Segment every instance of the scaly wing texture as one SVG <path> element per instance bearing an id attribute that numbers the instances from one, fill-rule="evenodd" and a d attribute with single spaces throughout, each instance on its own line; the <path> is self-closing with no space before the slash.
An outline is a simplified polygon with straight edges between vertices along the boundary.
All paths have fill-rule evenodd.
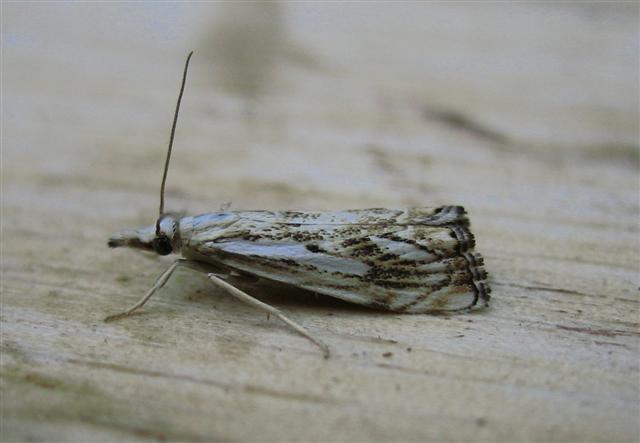
<path id="1" fill-rule="evenodd" d="M 377 209 L 331 212 L 273 212 L 261 211 L 225 213 L 230 221 L 223 230 L 207 230 L 207 215 L 193 218 L 193 234 L 184 248 L 193 255 L 268 279 L 297 286 L 358 304 L 401 312 L 416 313 L 459 310 L 474 307 L 480 298 L 486 304 L 490 293 L 481 255 L 473 251 L 475 244 L 464 209 L 458 205 L 436 208 L 412 208 L 404 210 Z"/>

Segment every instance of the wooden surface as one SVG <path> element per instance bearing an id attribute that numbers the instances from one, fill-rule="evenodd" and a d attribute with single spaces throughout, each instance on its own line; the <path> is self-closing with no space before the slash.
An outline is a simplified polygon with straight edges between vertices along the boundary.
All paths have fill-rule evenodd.
<path id="1" fill-rule="evenodd" d="M 638 3 L 404 3 L 401 7 L 380 3 L 258 5 L 174 4 L 2 3 L 2 272 L 1 441 L 217 441 L 391 441 L 460 440 L 507 441 L 636 441 L 640 440 L 639 316 Z M 306 294 L 254 287 L 252 293 L 278 307 L 329 343 L 334 357 L 325 361 L 314 346 L 266 316 L 211 289 L 200 275 L 181 272 L 135 317 L 105 325 L 102 318 L 135 302 L 171 260 L 132 251 L 107 249 L 106 240 L 113 231 L 154 223 L 161 167 L 183 59 L 189 49 L 196 51 L 185 96 L 168 184 L 168 207 L 196 213 L 213 211 L 229 200 L 235 209 L 323 209 L 461 204 L 468 208 L 480 252 L 485 255 L 494 295 L 490 310 L 451 317 L 381 313 Z"/>

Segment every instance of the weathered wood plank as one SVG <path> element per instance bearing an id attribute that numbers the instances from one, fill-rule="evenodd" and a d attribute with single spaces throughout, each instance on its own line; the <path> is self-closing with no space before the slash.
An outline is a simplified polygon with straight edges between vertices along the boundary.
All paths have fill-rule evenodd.
<path id="1" fill-rule="evenodd" d="M 640 440 L 639 323 L 638 42 L 637 3 L 600 4 L 406 4 L 401 9 L 383 4 L 287 4 L 265 10 L 230 11 L 215 5 L 115 6 L 107 4 L 3 4 L 2 202 L 1 441 L 47 440 L 287 440 L 336 441 L 510 440 L 633 441 Z M 196 49 L 168 183 L 168 207 L 208 213 L 227 200 L 236 208 L 327 209 L 352 207 L 465 204 L 491 276 L 494 300 L 489 311 L 446 317 L 381 313 L 298 292 L 283 293 L 273 288 L 249 288 L 252 293 L 279 307 L 329 343 L 335 356 L 325 362 L 314 347 L 273 320 L 211 289 L 203 277 L 182 270 L 136 317 L 106 325 L 101 319 L 136 300 L 170 261 L 106 247 L 106 239 L 115 230 L 154 222 L 163 151 L 185 47 Z M 278 32 L 267 26 L 270 68 L 242 79 L 258 82 L 239 94 L 237 83 L 213 82 L 210 68 L 225 60 L 227 77 L 247 67 L 210 44 L 211 26 L 226 30 L 224 23 L 240 24 L 267 17 L 285 26 Z"/>

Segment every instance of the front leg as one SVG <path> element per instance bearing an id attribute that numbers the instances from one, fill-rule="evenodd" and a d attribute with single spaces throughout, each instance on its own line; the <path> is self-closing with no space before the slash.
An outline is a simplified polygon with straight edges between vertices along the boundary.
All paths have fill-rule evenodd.
<path id="1" fill-rule="evenodd" d="M 158 278 L 154 284 L 144 296 L 135 304 L 121 313 L 111 315 L 106 317 L 103 321 L 108 322 L 129 316 L 143 306 L 151 297 L 155 292 L 163 287 L 177 268 L 182 266 L 188 268 L 201 270 L 201 266 L 194 262 L 189 261 L 185 259 L 178 259 L 162 274 Z"/>
<path id="2" fill-rule="evenodd" d="M 322 349 L 325 358 L 329 358 L 329 347 L 323 342 L 312 335 L 303 327 L 290 319 L 277 309 L 267 304 L 260 301 L 232 285 L 221 278 L 221 274 L 211 273 L 211 268 L 204 265 L 198 262 L 185 259 L 178 259 L 163 273 L 159 277 L 147 293 L 135 304 L 121 313 L 110 315 L 103 320 L 108 322 L 126 317 L 130 315 L 142 307 L 151 297 L 155 292 L 163 287 L 178 267 L 183 267 L 199 271 L 205 273 L 213 284 L 224 291 L 245 303 L 274 315 L 297 332 L 311 341 Z"/>

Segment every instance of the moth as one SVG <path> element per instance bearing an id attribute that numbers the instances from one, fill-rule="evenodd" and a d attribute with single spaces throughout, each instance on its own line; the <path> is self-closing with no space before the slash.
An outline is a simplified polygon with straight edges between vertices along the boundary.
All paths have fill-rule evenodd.
<path id="1" fill-rule="evenodd" d="M 328 357 L 329 346 L 275 308 L 258 300 L 231 284 L 238 279 L 262 279 L 280 284 L 283 288 L 293 286 L 368 307 L 412 314 L 458 312 L 486 306 L 491 298 L 482 256 L 474 250 L 475 242 L 465 210 L 461 206 L 421 207 L 402 209 L 369 209 L 317 212 L 275 211 L 222 211 L 193 216 L 185 216 L 164 212 L 164 190 L 177 119 L 191 53 L 186 61 L 172 128 L 161 188 L 159 217 L 153 225 L 137 230 L 128 230 L 112 235 L 107 244 L 112 248 L 124 246 L 154 252 L 160 255 L 182 254 L 157 280 L 143 298 L 124 312 L 107 317 L 106 322 L 127 316 L 142 307 L 157 290 L 164 286 L 174 271 L 182 266 L 204 272 L 214 285 L 240 300 L 275 316 L 320 347 Z"/>

